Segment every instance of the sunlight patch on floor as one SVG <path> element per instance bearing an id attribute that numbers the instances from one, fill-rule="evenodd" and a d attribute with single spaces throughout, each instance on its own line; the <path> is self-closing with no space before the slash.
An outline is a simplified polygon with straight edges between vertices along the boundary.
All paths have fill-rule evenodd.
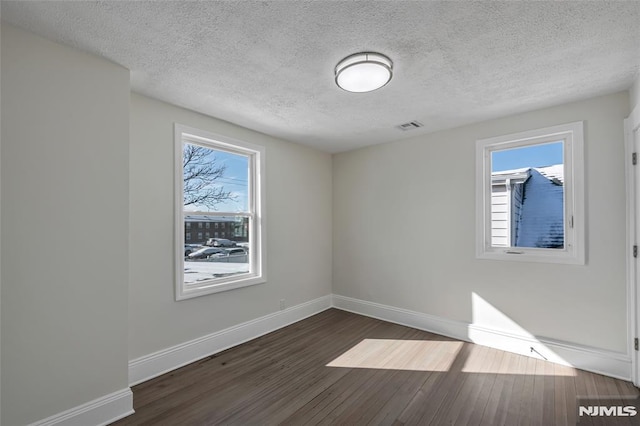
<path id="1" fill-rule="evenodd" d="M 381 339 L 365 339 L 327 365 L 328 367 L 361 368 L 419 371 L 448 371 L 455 359 L 463 344 L 462 342 L 448 341 Z"/>
<path id="2" fill-rule="evenodd" d="M 559 364 L 570 366 L 568 362 L 541 341 L 533 334 L 492 304 L 473 291 L 472 295 L 472 313 L 473 321 L 468 332 L 468 336 L 471 341 L 477 344 L 499 349 Z M 571 367 L 564 369 L 557 368 L 559 376 L 575 376 L 575 372 Z M 503 374 L 530 374 L 522 372 L 520 367 L 512 366 Z M 481 372 L 476 368 L 469 368 L 470 358 L 465 365 L 466 372 Z M 497 373 L 497 371 L 485 371 L 489 373 Z M 536 371 L 536 375 L 542 374 Z"/>
<path id="3" fill-rule="evenodd" d="M 474 345 L 469 352 L 462 369 L 462 373 L 481 374 L 527 375 L 534 376 L 545 376 L 568 377 L 577 376 L 574 368 L 513 353 L 503 351 L 479 345 Z"/>

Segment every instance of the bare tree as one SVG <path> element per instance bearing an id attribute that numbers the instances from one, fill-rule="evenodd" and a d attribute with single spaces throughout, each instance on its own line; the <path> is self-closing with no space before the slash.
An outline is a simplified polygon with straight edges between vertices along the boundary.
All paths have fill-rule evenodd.
<path id="1" fill-rule="evenodd" d="M 215 209 L 217 204 L 227 201 L 235 201 L 236 197 L 229 191 L 225 191 L 224 187 L 217 182 L 223 177 L 226 170 L 226 165 L 217 163 L 215 155 L 211 149 L 191 144 L 185 144 L 183 148 L 183 186 L 184 206 L 195 205 L 204 206 Z"/>

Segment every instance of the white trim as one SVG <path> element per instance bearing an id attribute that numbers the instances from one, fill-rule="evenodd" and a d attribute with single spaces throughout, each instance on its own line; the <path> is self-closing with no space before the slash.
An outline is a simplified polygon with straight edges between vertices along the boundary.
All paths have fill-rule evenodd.
<path id="1" fill-rule="evenodd" d="M 174 233 L 175 259 L 175 298 L 178 301 L 267 282 L 266 269 L 266 212 L 265 159 L 266 151 L 265 147 L 187 126 L 174 123 Z M 220 151 L 225 151 L 249 157 L 249 174 L 248 179 L 249 187 L 248 212 L 242 212 L 241 216 L 249 216 L 250 266 L 250 273 L 209 280 L 187 285 L 184 284 L 184 228 L 182 159 L 185 140 L 189 143 Z M 234 216 L 234 212 L 211 212 L 212 215 Z"/>
<path id="2" fill-rule="evenodd" d="M 269 333 L 331 308 L 331 294 L 253 320 L 242 323 L 208 335 L 129 361 L 129 380 L 131 386 L 140 383 L 198 360 Z"/>
<path id="3" fill-rule="evenodd" d="M 626 354 L 557 340 L 549 338 L 533 337 L 505 332 L 470 324 L 468 339 L 477 344 L 540 359 L 589 371 L 628 381 L 630 380 L 631 366 L 631 358 Z"/>
<path id="4" fill-rule="evenodd" d="M 541 359 L 625 380 L 629 380 L 631 373 L 631 359 L 628 354 L 620 353 L 557 340 L 548 338 L 525 336 L 487 328 L 472 324 L 371 302 L 333 294 L 333 306 L 339 309 L 431 332 L 461 340 Z M 532 347 L 538 352 L 531 352 Z"/>
<path id="5" fill-rule="evenodd" d="M 104 396 L 71 409 L 31 424 L 30 426 L 101 426 L 110 424 L 118 420 L 134 413 L 133 406 L 133 395 L 131 389 L 127 388 Z"/>
<path id="6" fill-rule="evenodd" d="M 467 323 L 443 318 L 431 315 L 371 302 L 338 295 L 333 294 L 333 307 L 346 311 L 394 323 L 450 337 L 461 340 L 469 341 L 467 334 Z"/>
<path id="7" fill-rule="evenodd" d="M 324 311 L 332 307 L 362 315 L 490 347 L 558 363 L 624 380 L 630 380 L 632 363 L 629 355 L 622 353 L 541 337 L 534 337 L 501 331 L 472 324 L 390 306 L 333 294 L 318 298 L 265 316 L 129 361 L 129 378 L 131 387 L 193 362 L 264 335 Z M 532 353 L 531 346 L 537 351 Z"/>
<path id="8" fill-rule="evenodd" d="M 631 162 L 631 154 L 638 151 L 634 133 L 640 128 L 640 106 L 636 106 L 628 118 L 624 120 L 625 146 L 625 165 L 627 228 L 626 252 L 627 266 L 627 318 L 628 350 L 631 355 L 632 363 L 631 379 L 635 386 L 640 385 L 640 355 L 634 348 L 634 339 L 639 336 L 640 316 L 640 291 L 638 279 L 637 260 L 633 256 L 632 246 L 639 243 L 636 239 L 637 231 L 636 227 L 640 225 L 637 221 L 638 213 L 638 204 L 636 184 L 636 174 L 639 166 L 633 166 Z"/>
<path id="9" fill-rule="evenodd" d="M 506 135 L 476 140 L 476 258 L 481 259 L 572 264 L 584 265 L 586 260 L 585 245 L 585 233 L 584 158 L 584 121 L 569 123 Z M 493 151 L 548 143 L 563 141 L 564 157 L 564 233 L 565 237 L 563 249 L 553 249 L 526 247 L 495 247 L 491 245 L 491 155 Z"/>

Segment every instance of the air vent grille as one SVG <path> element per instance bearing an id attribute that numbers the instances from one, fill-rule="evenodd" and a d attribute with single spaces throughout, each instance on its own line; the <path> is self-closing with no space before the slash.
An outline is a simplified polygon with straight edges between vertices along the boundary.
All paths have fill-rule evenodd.
<path id="1" fill-rule="evenodd" d="M 423 127 L 423 124 L 417 121 L 410 121 L 412 122 L 405 123 L 397 126 L 400 130 L 405 131 L 412 130 L 418 128 Z"/>

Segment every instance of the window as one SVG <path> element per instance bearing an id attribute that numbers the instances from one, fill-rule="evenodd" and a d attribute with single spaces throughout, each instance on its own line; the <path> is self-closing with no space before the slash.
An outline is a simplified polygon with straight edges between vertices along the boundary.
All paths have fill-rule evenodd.
<path id="1" fill-rule="evenodd" d="M 185 225 L 186 229 L 190 229 L 191 228 L 191 224 L 190 222 L 186 222 Z"/>
<path id="2" fill-rule="evenodd" d="M 176 268 L 176 301 L 266 282 L 265 265 L 264 208 L 263 182 L 264 170 L 264 148 L 247 143 L 176 124 L 175 129 L 175 198 Z M 221 251 L 215 247 L 202 250 L 202 256 L 185 258 L 182 244 L 185 240 L 186 214 L 192 220 L 202 217 L 202 223 L 208 220 L 214 222 L 217 230 L 219 222 L 232 222 L 234 229 L 244 230 L 234 235 L 232 241 L 224 243 L 246 249 L 248 255 L 222 261 L 212 254 Z"/>
<path id="3" fill-rule="evenodd" d="M 476 141 L 476 217 L 477 221 L 476 252 L 478 258 L 487 259 L 579 264 L 585 264 L 585 245 L 583 122 L 577 122 L 552 127 L 480 140 Z"/>
<path id="4" fill-rule="evenodd" d="M 211 223 L 207 222 L 205 227 L 207 228 L 205 229 L 210 229 L 210 224 Z"/>

